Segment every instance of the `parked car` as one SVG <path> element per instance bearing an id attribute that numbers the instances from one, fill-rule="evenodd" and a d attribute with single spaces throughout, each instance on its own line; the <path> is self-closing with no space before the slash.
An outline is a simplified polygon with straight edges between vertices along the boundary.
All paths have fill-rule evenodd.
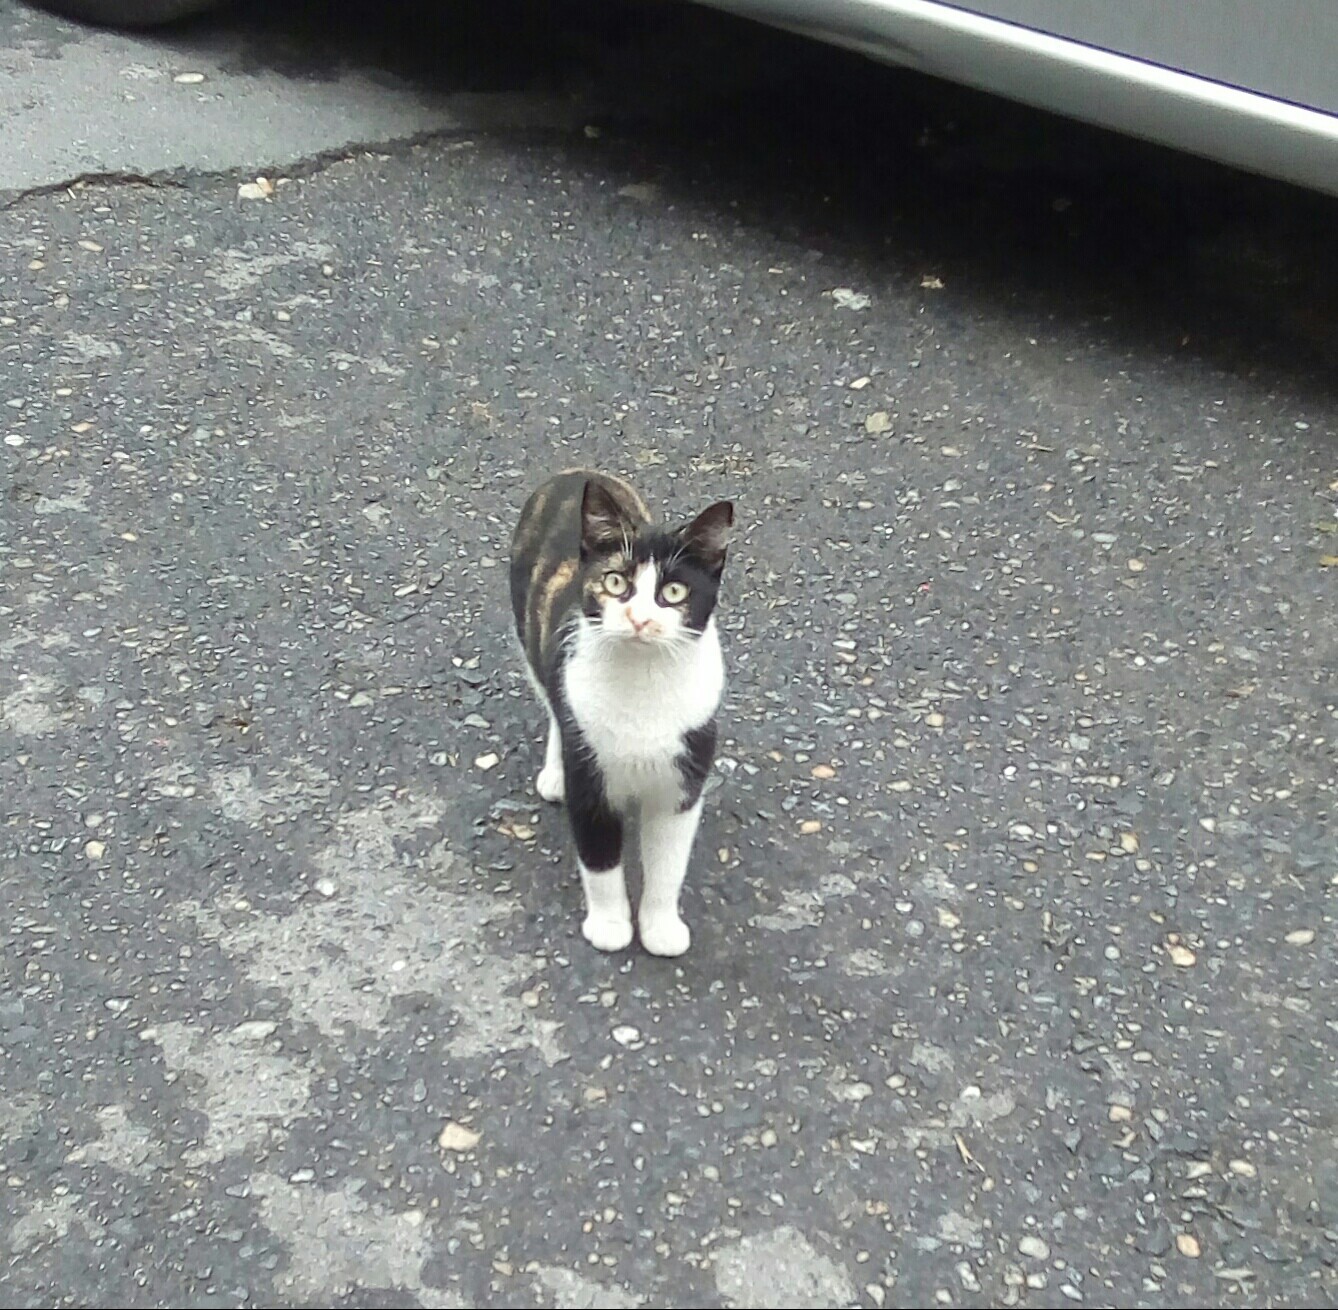
<path id="1" fill-rule="evenodd" d="M 1059 113 L 1338 196 L 1338 0 L 954 0 L 701 0 L 719 9 Z M 46 7 L 73 17 L 110 25 L 145 26 L 171 21 L 212 8 L 220 0 L 43 0 Z"/>

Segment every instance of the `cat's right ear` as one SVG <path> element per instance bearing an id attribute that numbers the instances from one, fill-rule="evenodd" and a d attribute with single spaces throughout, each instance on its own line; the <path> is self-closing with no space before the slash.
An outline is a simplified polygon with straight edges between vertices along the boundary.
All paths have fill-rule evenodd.
<path id="1" fill-rule="evenodd" d="M 581 521 L 581 545 L 583 554 L 605 554 L 618 547 L 625 547 L 632 533 L 620 506 L 605 486 L 593 479 L 586 482 L 583 494 Z"/>

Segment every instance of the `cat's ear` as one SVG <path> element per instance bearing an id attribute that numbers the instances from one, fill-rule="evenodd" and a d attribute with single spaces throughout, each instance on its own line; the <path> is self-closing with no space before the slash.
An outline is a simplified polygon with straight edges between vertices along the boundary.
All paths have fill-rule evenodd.
<path id="1" fill-rule="evenodd" d="M 718 574 L 723 568 L 734 517 L 732 502 L 722 501 L 712 505 L 679 531 L 687 549 L 709 569 Z"/>
<path id="2" fill-rule="evenodd" d="M 625 546 L 635 534 L 634 525 L 629 522 L 617 500 L 603 484 L 592 479 L 586 482 L 583 494 L 581 522 L 581 542 L 583 552 L 598 554 L 606 553 L 617 547 Z"/>

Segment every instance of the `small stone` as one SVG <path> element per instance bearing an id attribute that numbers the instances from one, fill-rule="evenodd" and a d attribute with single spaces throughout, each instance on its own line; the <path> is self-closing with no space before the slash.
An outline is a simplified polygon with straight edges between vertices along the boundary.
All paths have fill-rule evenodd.
<path id="1" fill-rule="evenodd" d="M 762 1130 L 759 1137 L 760 1142 L 763 1147 L 771 1148 L 776 1146 L 778 1141 L 778 1136 L 774 1129 L 769 1127 Z"/>
<path id="2" fill-rule="evenodd" d="M 334 897 L 336 891 L 336 886 L 332 879 L 327 877 L 323 877 L 318 879 L 314 885 L 317 893 L 326 898 Z"/>
<path id="3" fill-rule="evenodd" d="M 238 198 L 244 200 L 264 200 L 269 198 L 274 194 L 275 188 L 273 183 L 267 177 L 257 177 L 254 181 L 240 184 L 237 189 Z"/>
<path id="4" fill-rule="evenodd" d="M 106 846 L 104 842 L 94 839 L 85 843 L 84 848 L 84 853 L 87 858 L 95 860 L 100 859 L 105 854 Z"/>
<path id="5" fill-rule="evenodd" d="M 945 721 L 944 714 L 934 711 L 926 715 L 924 721 L 926 725 L 932 728 L 940 728 L 944 726 Z"/>
<path id="6" fill-rule="evenodd" d="M 612 1029 L 612 1036 L 614 1041 L 623 1046 L 628 1046 L 639 1041 L 641 1037 L 640 1030 L 631 1025 L 618 1025 Z"/>
<path id="7" fill-rule="evenodd" d="M 944 907 L 938 907 L 937 912 L 938 921 L 940 926 L 949 929 L 957 928 L 961 922 L 960 916 L 951 910 Z"/>
<path id="8" fill-rule="evenodd" d="M 437 1145 L 443 1150 L 459 1153 L 471 1151 L 481 1140 L 480 1134 L 454 1121 L 447 1121 L 439 1134 Z"/>
<path id="9" fill-rule="evenodd" d="M 1018 1240 L 1017 1246 L 1020 1253 L 1029 1258 L 1041 1261 L 1047 1260 L 1050 1255 L 1050 1249 L 1047 1243 L 1041 1238 L 1033 1234 L 1027 1234 Z"/>
<path id="10" fill-rule="evenodd" d="M 830 293 L 837 307 L 856 311 L 866 309 L 871 305 L 871 297 L 847 287 L 837 287 Z"/>
<path id="11" fill-rule="evenodd" d="M 1123 832 L 1119 838 L 1119 843 L 1121 850 L 1128 854 L 1136 854 L 1140 848 L 1139 838 L 1133 832 Z"/>
<path id="12" fill-rule="evenodd" d="M 1257 1167 L 1250 1161 L 1240 1158 L 1230 1160 L 1228 1168 L 1236 1176 L 1253 1179 L 1257 1176 Z"/>
<path id="13" fill-rule="evenodd" d="M 278 1025 L 275 1021 L 263 1020 L 249 1020 L 236 1025 L 232 1031 L 234 1037 L 242 1041 L 258 1041 L 266 1039 L 276 1031 Z"/>
<path id="14" fill-rule="evenodd" d="M 175 75 L 173 79 L 175 83 L 187 85 L 194 85 L 202 83 L 206 80 L 205 76 L 202 72 L 186 71 Z"/>
<path id="15" fill-rule="evenodd" d="M 813 778 L 823 780 L 828 780 L 836 777 L 836 771 L 831 766 L 823 764 L 818 764 L 813 767 L 810 772 Z"/>
<path id="16" fill-rule="evenodd" d="M 1145 561 L 1139 558 L 1132 558 L 1127 561 L 1127 567 L 1130 572 L 1139 573 L 1145 570 L 1146 566 Z"/>
<path id="17" fill-rule="evenodd" d="M 1197 958 L 1195 952 L 1182 944 L 1176 943 L 1168 947 L 1168 953 L 1172 961 L 1177 967 L 1184 968 L 1192 967 L 1196 962 Z"/>
<path id="18" fill-rule="evenodd" d="M 864 423 L 865 431 L 871 435 L 882 435 L 892 430 L 892 422 L 888 412 L 879 410 L 872 413 L 867 416 Z"/>
<path id="19" fill-rule="evenodd" d="M 1114 1123 L 1126 1123 L 1131 1121 L 1133 1116 L 1132 1111 L 1129 1107 L 1117 1104 L 1109 1106 L 1108 1115 L 1109 1120 Z"/>
<path id="20" fill-rule="evenodd" d="M 802 822 L 799 830 L 802 835 L 812 835 L 820 832 L 822 828 L 822 824 L 819 820 L 813 819 L 809 819 Z"/>
<path id="21" fill-rule="evenodd" d="M 1189 1233 L 1178 1233 L 1175 1239 L 1176 1248 L 1181 1255 L 1188 1259 L 1198 1259 L 1202 1252 L 1201 1246 L 1197 1238 Z"/>
<path id="22" fill-rule="evenodd" d="M 873 1092 L 872 1086 L 866 1082 L 858 1081 L 842 1086 L 839 1090 L 839 1099 L 847 1102 L 858 1103 L 868 1098 Z"/>
<path id="23" fill-rule="evenodd" d="M 367 691 L 358 691 L 350 698 L 349 703 L 351 707 L 358 708 L 364 708 L 373 704 L 373 698 Z"/>
<path id="24" fill-rule="evenodd" d="M 488 771 L 497 766 L 500 761 L 500 757 L 495 753 L 489 752 L 475 758 L 474 762 L 474 766 L 482 771 Z"/>
<path id="25" fill-rule="evenodd" d="M 308 1183 L 314 1180 L 316 1175 L 314 1170 L 310 1168 L 301 1168 L 290 1174 L 288 1181 L 292 1184 L 303 1184 Z"/>
<path id="26" fill-rule="evenodd" d="M 1211 833 L 1216 831 L 1217 823 L 1215 817 L 1207 816 L 1199 819 L 1199 826 L 1204 830 Z"/>
<path id="27" fill-rule="evenodd" d="M 104 251 L 104 246 L 95 240 L 87 239 L 80 239 L 78 245 L 83 249 L 95 253 L 100 253 Z"/>
<path id="28" fill-rule="evenodd" d="M 1295 929 L 1287 933 L 1285 938 L 1286 944 L 1297 946 L 1310 945 L 1316 938 L 1316 930 L 1309 928 Z"/>

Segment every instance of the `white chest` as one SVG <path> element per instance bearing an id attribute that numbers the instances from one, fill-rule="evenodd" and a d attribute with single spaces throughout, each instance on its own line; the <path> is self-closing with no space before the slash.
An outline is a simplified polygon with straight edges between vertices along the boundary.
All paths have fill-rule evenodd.
<path id="1" fill-rule="evenodd" d="M 569 707 L 602 772 L 610 802 L 619 808 L 636 802 L 676 806 L 682 788 L 678 765 L 686 733 L 705 724 L 717 711 L 723 690 L 724 672 L 718 637 L 712 622 L 697 640 L 684 650 L 665 653 L 578 640 L 564 671 L 564 688 Z"/>

